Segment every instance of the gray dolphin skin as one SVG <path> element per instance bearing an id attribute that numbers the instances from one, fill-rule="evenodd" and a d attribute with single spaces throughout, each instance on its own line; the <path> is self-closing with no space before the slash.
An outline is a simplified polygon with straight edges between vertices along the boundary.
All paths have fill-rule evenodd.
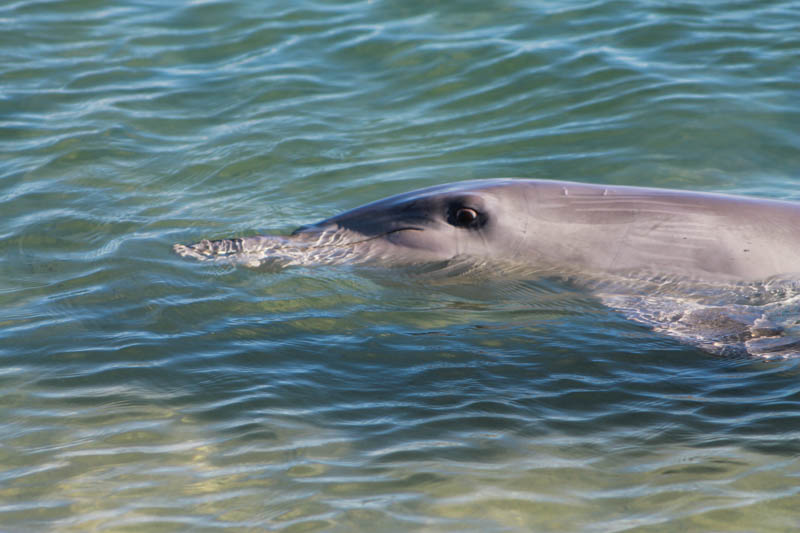
<path id="1" fill-rule="evenodd" d="M 241 263 L 252 267 L 264 264 L 291 265 L 340 264 L 395 266 L 429 264 L 474 265 L 504 278 L 512 274 L 530 280 L 556 278 L 585 287 L 594 296 L 629 319 L 718 355 L 747 355 L 765 357 L 800 357 L 800 203 L 674 190 L 521 179 L 493 179 L 440 185 L 389 197 L 299 229 L 288 236 L 260 236 L 217 240 L 173 247 L 179 255 L 205 261 Z"/>
<path id="2" fill-rule="evenodd" d="M 453 183 L 417 190 L 376 201 L 295 231 L 291 236 L 262 236 L 226 239 L 173 246 L 177 254 L 202 260 L 241 262 L 253 266 L 272 260 L 284 264 L 359 264 L 408 265 L 462 258 L 518 263 L 536 270 L 574 274 L 631 273 L 677 276 L 703 280 L 751 281 L 782 277 L 793 280 L 800 271 L 800 203 L 674 190 L 525 179 L 492 179 Z"/>

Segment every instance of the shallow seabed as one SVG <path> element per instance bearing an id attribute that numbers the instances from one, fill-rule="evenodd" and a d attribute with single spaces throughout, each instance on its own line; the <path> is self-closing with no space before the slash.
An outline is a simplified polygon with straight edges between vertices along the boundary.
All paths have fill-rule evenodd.
<path id="1" fill-rule="evenodd" d="M 800 361 L 714 357 L 626 319 L 581 289 L 553 281 L 446 279 L 352 268 L 251 269 L 198 264 L 173 255 L 172 243 L 288 230 L 389 194 L 460 179 L 514 176 L 707 190 L 800 200 L 800 7 L 793 1 L 400 2 L 246 1 L 12 1 L 0 5 L 0 281 L 0 529 L 4 531 L 788 531 L 800 528 Z"/>

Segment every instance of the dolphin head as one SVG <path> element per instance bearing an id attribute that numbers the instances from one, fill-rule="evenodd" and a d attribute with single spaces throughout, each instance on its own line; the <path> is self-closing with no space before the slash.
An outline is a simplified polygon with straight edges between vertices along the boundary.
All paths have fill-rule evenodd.
<path id="1" fill-rule="evenodd" d="M 510 179 L 492 179 L 441 185 L 405 193 L 379 200 L 296 230 L 290 236 L 261 236 L 211 241 L 207 240 L 191 245 L 174 245 L 177 254 L 203 260 L 230 260 L 256 265 L 274 261 L 283 264 L 367 264 L 410 265 L 444 261 L 457 258 L 512 260 L 519 254 L 526 236 L 528 217 L 528 196 L 534 190 L 532 184 Z"/>
<path id="2" fill-rule="evenodd" d="M 311 225 L 299 228 L 288 238 L 320 250 L 326 247 L 339 250 L 338 257 L 349 262 L 360 263 L 389 263 L 394 265 L 444 261 L 459 257 L 483 259 L 500 258 L 508 260 L 518 253 L 527 229 L 527 216 L 529 186 L 516 180 L 495 179 L 436 186 L 394 196 L 370 203 Z"/>

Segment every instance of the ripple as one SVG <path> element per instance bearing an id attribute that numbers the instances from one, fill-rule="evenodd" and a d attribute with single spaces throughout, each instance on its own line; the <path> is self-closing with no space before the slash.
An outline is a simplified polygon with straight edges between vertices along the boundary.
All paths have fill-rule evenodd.
<path id="1" fill-rule="evenodd" d="M 713 358 L 610 311 L 584 291 L 558 281 L 456 279 L 441 272 L 402 273 L 339 269 L 266 270 L 206 268 L 174 258 L 168 245 L 196 238 L 280 232 L 389 194 L 458 179 L 517 176 L 727 191 L 779 198 L 796 198 L 798 16 L 793 2 L 631 3 L 615 1 L 536 4 L 349 2 L 278 2 L 266 9 L 250 1 L 86 3 L 39 0 L 0 6 L 0 19 L 11 23 L 0 39 L 4 94 L 0 95 L 0 439 L 0 523 L 11 530 L 105 531 L 158 529 L 251 530 L 602 531 L 684 529 L 792 530 L 796 525 L 800 393 L 797 362 Z"/>

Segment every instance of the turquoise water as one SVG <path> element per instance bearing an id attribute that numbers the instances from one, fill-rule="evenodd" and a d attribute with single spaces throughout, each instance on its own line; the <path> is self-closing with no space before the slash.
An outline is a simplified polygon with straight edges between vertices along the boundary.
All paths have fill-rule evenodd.
<path id="1" fill-rule="evenodd" d="M 8 1 L 0 6 L 0 267 L 0 531 L 790 531 L 800 526 L 800 368 L 798 360 L 727 359 L 709 355 L 630 321 L 575 287 L 515 280 L 434 280 L 396 273 L 342 268 L 255 269 L 204 265 L 174 256 L 171 244 L 269 231 L 280 233 L 389 194 L 455 180 L 510 176 L 707 190 L 800 200 L 800 7 L 793 1 L 424 2 L 370 1 L 213 2 Z"/>

